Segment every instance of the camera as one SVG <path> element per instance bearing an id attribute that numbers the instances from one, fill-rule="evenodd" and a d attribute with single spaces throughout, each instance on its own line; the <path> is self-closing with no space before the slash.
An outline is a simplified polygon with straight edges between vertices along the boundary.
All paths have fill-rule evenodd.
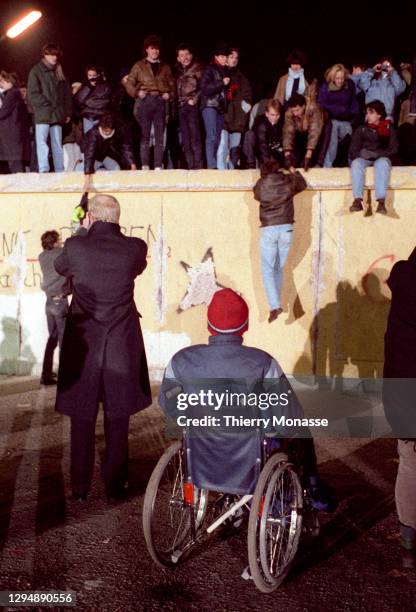
<path id="1" fill-rule="evenodd" d="M 386 72 L 388 72 L 388 70 L 390 66 L 391 65 L 385 62 L 381 65 L 381 71 Z"/>

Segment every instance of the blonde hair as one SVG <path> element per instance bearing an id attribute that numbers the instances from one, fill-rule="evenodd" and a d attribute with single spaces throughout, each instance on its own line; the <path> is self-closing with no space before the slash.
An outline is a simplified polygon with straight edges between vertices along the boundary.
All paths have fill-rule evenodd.
<path id="1" fill-rule="evenodd" d="M 349 73 L 345 66 L 342 64 L 339 63 L 335 64 L 331 67 L 325 72 L 325 79 L 327 83 L 334 82 L 335 77 L 336 73 L 340 71 L 344 73 L 345 79 L 347 79 Z"/>
<path id="2" fill-rule="evenodd" d="M 95 221 L 100 221 L 112 223 L 118 223 L 120 216 L 120 205 L 116 198 L 110 195 L 104 194 L 100 194 L 95 196 L 88 201 L 88 210 Z"/>

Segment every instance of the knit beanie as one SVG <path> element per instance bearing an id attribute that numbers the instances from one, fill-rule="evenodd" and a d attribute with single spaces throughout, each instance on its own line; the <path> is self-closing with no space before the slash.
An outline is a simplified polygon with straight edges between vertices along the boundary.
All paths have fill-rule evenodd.
<path id="1" fill-rule="evenodd" d="M 243 335 L 248 328 L 249 316 L 249 311 L 248 306 L 243 298 L 231 289 L 226 288 L 217 291 L 213 296 L 208 308 L 208 330 L 212 335 L 227 334 Z"/>

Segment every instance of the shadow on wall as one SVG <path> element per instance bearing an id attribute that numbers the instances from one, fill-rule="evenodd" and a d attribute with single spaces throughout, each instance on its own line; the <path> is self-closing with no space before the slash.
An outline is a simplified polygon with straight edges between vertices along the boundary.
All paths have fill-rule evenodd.
<path id="1" fill-rule="evenodd" d="M 33 366 L 36 364 L 36 359 L 29 345 L 25 343 L 26 334 L 25 329 L 21 327 L 16 319 L 9 317 L 3 317 L 0 324 L 3 338 L 0 344 L 0 374 L 31 375 Z"/>
<path id="2" fill-rule="evenodd" d="M 302 356 L 298 359 L 293 372 L 295 376 L 331 377 L 331 379 L 342 379 L 347 366 L 356 366 L 359 379 L 381 378 L 383 374 L 384 348 L 384 337 L 390 305 L 390 301 L 383 286 L 383 276 L 386 270 L 374 270 L 369 274 L 365 275 L 362 280 L 362 292 L 359 287 L 354 287 L 347 281 L 338 282 L 336 292 L 336 301 L 328 304 L 320 310 L 313 320 Z"/>

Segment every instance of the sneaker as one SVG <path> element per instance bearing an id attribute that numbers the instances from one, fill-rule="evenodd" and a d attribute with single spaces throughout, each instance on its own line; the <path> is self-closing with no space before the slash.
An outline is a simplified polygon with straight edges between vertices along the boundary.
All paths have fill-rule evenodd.
<path id="1" fill-rule="evenodd" d="M 149 170 L 149 166 L 145 165 L 143 165 L 141 169 L 144 170 Z"/>
<path id="2" fill-rule="evenodd" d="M 356 212 L 361 211 L 363 210 L 363 206 L 362 199 L 360 198 L 355 198 L 352 204 L 349 209 L 351 213 L 352 212 Z"/>
<path id="3" fill-rule="evenodd" d="M 278 317 L 283 311 L 282 307 L 277 309 L 274 309 L 270 311 L 268 319 L 269 324 L 270 323 L 276 320 Z"/>

